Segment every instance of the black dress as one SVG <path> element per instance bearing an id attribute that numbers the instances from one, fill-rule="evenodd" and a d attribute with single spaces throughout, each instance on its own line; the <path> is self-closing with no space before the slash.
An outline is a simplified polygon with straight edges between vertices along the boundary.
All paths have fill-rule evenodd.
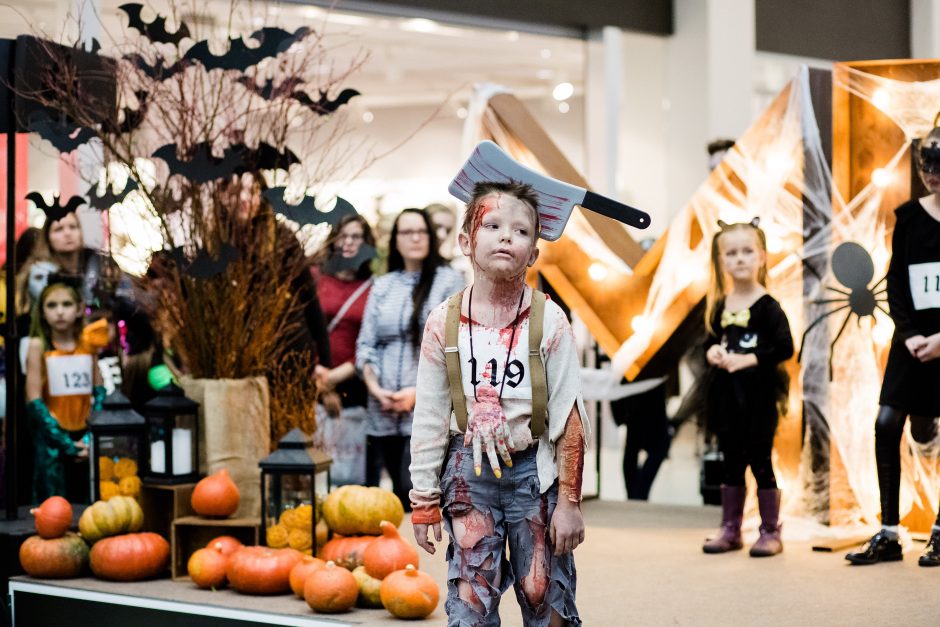
<path id="1" fill-rule="evenodd" d="M 713 344 L 721 344 L 731 353 L 756 354 L 758 361 L 756 366 L 732 373 L 709 365 L 710 384 L 708 388 L 707 415 L 709 428 L 720 436 L 732 432 L 746 433 L 748 441 L 772 444 L 778 420 L 777 402 L 786 387 L 786 380 L 780 364 L 794 354 L 793 342 L 787 318 L 779 303 L 766 293 L 750 306 L 746 323 L 739 318 L 738 323 L 722 327 L 721 323 L 724 301 L 718 303 L 712 325 L 715 334 L 708 334 L 705 345 L 706 352 Z"/>
<path id="2" fill-rule="evenodd" d="M 892 240 L 892 254 L 887 277 L 887 284 L 890 313 L 895 327 L 879 403 L 901 410 L 910 415 L 929 417 L 940 417 L 940 359 L 922 363 L 911 355 L 904 342 L 908 338 L 918 335 L 929 336 L 940 332 L 940 222 L 927 213 L 918 200 L 911 200 L 896 209 L 897 220 Z"/>

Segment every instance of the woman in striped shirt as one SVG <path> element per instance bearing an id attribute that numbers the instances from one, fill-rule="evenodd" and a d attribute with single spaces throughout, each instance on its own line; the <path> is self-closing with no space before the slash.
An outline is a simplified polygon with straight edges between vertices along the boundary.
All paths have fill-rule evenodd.
<path id="1" fill-rule="evenodd" d="M 465 285 L 463 275 L 445 264 L 438 250 L 438 244 L 429 215 L 422 209 L 404 209 L 396 219 L 391 232 L 388 262 L 388 273 L 376 279 L 370 292 L 356 346 L 356 364 L 369 391 L 366 458 L 366 484 L 372 486 L 378 485 L 383 467 L 389 473 L 396 493 L 405 507 L 409 507 L 410 475 L 410 442 L 419 350 L 425 322 L 431 310 Z"/>

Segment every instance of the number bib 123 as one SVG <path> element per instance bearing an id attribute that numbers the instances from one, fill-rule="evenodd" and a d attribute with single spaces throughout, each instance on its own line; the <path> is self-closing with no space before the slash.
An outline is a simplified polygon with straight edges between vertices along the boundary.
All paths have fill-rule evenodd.
<path id="1" fill-rule="evenodd" d="M 68 396 L 88 394 L 92 394 L 92 355 L 66 355 L 64 356 L 52 356 L 46 357 L 46 369 L 50 396 Z"/>

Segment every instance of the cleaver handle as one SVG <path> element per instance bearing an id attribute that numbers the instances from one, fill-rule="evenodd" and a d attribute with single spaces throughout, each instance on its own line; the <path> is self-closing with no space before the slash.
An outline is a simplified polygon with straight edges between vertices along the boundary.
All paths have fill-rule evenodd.
<path id="1" fill-rule="evenodd" d="M 644 229 L 650 226 L 650 216 L 644 212 L 595 193 L 591 191 L 586 191 L 584 198 L 579 204 L 585 208 L 638 229 Z"/>

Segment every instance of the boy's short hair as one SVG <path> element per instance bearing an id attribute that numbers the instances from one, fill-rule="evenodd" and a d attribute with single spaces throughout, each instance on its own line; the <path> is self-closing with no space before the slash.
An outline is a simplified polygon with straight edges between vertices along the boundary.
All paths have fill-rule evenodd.
<path id="1" fill-rule="evenodd" d="M 470 234 L 481 209 L 481 200 L 492 193 L 501 193 L 513 196 L 531 207 L 534 215 L 535 231 L 536 239 L 540 231 L 540 221 L 538 209 L 538 197 L 533 187 L 528 184 L 511 180 L 507 182 L 484 181 L 476 183 L 470 198 L 467 203 L 462 226 L 463 232 Z"/>

